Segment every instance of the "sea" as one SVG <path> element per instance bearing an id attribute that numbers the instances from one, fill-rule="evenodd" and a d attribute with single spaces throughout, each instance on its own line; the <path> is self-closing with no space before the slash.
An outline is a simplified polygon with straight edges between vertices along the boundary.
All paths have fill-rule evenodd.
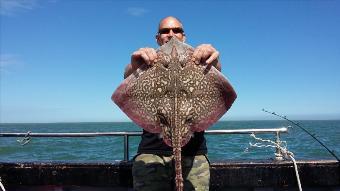
<path id="1" fill-rule="evenodd" d="M 61 161 L 76 162 L 116 162 L 124 159 L 124 142 L 123 137 L 84 137 L 80 138 L 44 137 L 31 137 L 27 144 L 22 144 L 23 137 L 0 137 L 0 162 L 18 162 L 22 161 L 31 162 L 57 162 Z M 330 153 L 313 138 L 300 128 L 284 120 L 257 120 L 253 121 L 219 121 L 208 130 L 231 129 L 277 128 L 292 126 L 288 128 L 288 133 L 283 133 L 280 138 L 284 147 L 294 154 L 294 158 L 298 160 L 309 160 L 320 159 L 331 160 L 336 159 Z M 269 142 L 258 141 L 248 134 L 226 134 L 222 135 L 206 135 L 209 161 L 234 160 L 275 159 L 275 150 Z M 0 123 L 0 133 L 28 132 L 37 133 L 59 133 L 82 132 L 103 132 L 126 131 L 141 131 L 141 128 L 131 122 L 84 122 L 80 123 Z M 340 159 L 340 120 L 300 120 L 295 122 L 312 134 L 336 155 Z M 140 138 L 139 136 L 134 136 L 129 138 L 129 159 L 132 159 L 136 154 Z M 275 141 L 275 134 L 271 133 L 269 134 L 256 134 L 257 137 L 263 140 L 268 140 Z"/>

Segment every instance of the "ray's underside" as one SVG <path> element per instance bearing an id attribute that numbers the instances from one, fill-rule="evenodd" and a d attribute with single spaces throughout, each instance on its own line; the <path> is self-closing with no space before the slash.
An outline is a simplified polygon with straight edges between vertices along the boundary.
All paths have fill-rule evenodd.
<path id="1" fill-rule="evenodd" d="M 183 180 L 181 171 L 181 149 L 190 139 L 193 133 L 199 131 L 203 131 L 209 127 L 219 119 L 230 107 L 233 102 L 236 98 L 236 94 L 226 77 L 215 68 L 200 64 L 196 65 L 192 61 L 193 48 L 173 37 L 168 43 L 164 45 L 157 51 L 158 61 L 151 67 L 144 65 L 122 82 L 112 96 L 113 101 L 137 124 L 144 129 L 152 133 L 159 133 L 166 144 L 172 147 L 175 161 L 176 173 L 176 185 L 178 191 L 183 189 Z"/>

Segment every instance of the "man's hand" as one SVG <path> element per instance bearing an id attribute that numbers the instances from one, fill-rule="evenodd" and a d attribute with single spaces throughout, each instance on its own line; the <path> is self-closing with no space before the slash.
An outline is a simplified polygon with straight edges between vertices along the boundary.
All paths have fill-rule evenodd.
<path id="1" fill-rule="evenodd" d="M 145 47 L 147 48 L 141 48 L 133 53 L 131 57 L 131 65 L 134 66 L 132 67 L 137 66 L 137 68 L 142 64 L 152 65 L 156 60 L 157 58 L 157 54 L 155 50 L 156 49 Z"/>
<path id="2" fill-rule="evenodd" d="M 211 64 L 216 67 L 220 72 L 221 68 L 220 64 L 218 60 L 219 56 L 219 52 L 210 44 L 201 44 L 203 45 L 199 45 L 194 51 L 193 56 L 193 61 L 197 64 L 203 63 L 207 64 Z"/>
<path id="3" fill-rule="evenodd" d="M 126 78 L 135 71 L 143 64 L 152 65 L 157 61 L 157 54 L 155 50 L 156 49 L 146 47 L 145 48 L 141 48 L 138 50 L 132 53 L 131 58 L 131 63 L 127 65 L 126 70 L 125 68 L 124 78 Z"/>

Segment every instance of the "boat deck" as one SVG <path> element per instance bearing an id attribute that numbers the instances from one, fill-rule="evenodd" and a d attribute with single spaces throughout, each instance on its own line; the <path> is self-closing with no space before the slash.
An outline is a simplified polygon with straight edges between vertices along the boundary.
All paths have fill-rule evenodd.
<path id="1" fill-rule="evenodd" d="M 122 162 L 113 163 L 107 162 L 97 163 L 80 163 L 58 162 L 0 162 L 0 176 L 7 191 L 31 191 L 29 190 L 40 191 L 50 190 L 57 191 L 99 191 L 112 190 L 123 191 L 132 190 L 131 162 Z M 263 191 L 298 190 L 294 167 L 292 161 L 259 160 L 251 161 L 227 161 L 213 162 L 211 165 L 211 190 L 252 191 Z M 332 160 L 309 160 L 307 161 L 297 161 L 302 186 L 303 190 L 309 190 L 313 191 L 320 190 L 340 190 L 340 166 L 338 161 Z"/>

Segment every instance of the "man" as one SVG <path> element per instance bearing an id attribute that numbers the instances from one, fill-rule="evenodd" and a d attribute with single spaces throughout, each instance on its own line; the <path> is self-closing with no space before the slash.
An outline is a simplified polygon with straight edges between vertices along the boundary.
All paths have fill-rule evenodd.
<path id="1" fill-rule="evenodd" d="M 133 177 L 133 185 L 135 190 L 140 191 L 172 191 L 174 186 L 174 169 L 172 152 L 172 148 L 166 145 L 161 138 L 157 134 L 153 134 L 143 130 L 142 139 L 139 145 L 138 154 L 134 160 L 132 171 Z M 209 163 L 206 156 L 207 152 L 206 141 L 204 136 L 204 132 L 195 132 L 190 141 L 182 149 L 182 163 L 184 183 L 184 190 L 209 190 L 209 182 L 210 178 Z M 173 37 L 177 37 L 180 41 L 184 42 L 186 38 L 182 24 L 177 18 L 169 16 L 160 21 L 156 38 L 157 43 L 160 46 L 166 43 Z M 125 68 L 124 79 L 144 64 L 151 65 L 157 61 L 156 49 L 145 47 L 133 52 L 131 59 L 131 63 Z M 215 48 L 208 44 L 202 44 L 195 49 L 193 55 L 193 61 L 197 64 L 210 64 L 214 66 L 220 71 L 221 66 L 218 60 L 219 53 Z"/>

